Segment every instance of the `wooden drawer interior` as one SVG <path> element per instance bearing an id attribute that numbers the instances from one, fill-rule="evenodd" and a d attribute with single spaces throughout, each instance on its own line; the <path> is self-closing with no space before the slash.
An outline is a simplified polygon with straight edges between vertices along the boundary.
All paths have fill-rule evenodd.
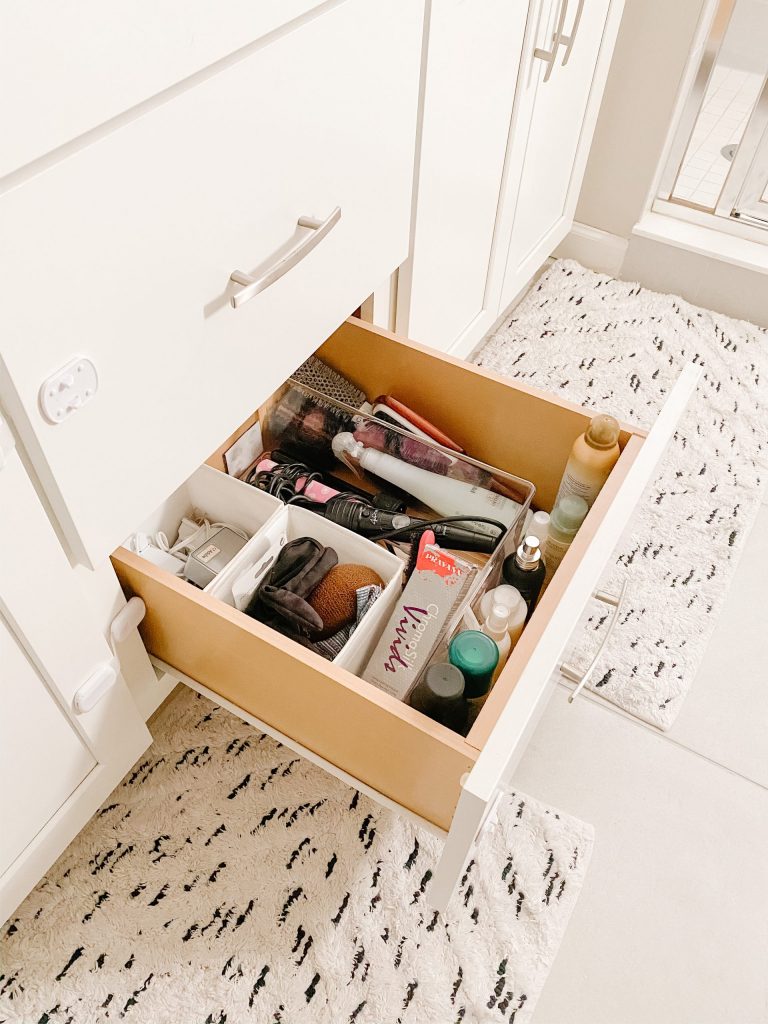
<path id="1" fill-rule="evenodd" d="M 113 554 L 113 563 L 127 596 L 142 596 L 148 611 L 141 631 L 149 652 L 381 793 L 444 830 L 448 829 L 459 794 L 461 776 L 473 766 L 569 579 L 577 571 L 580 557 L 599 532 L 601 516 L 617 492 L 642 440 L 643 432 L 624 426 L 620 440 L 623 454 L 531 619 L 467 739 L 460 736 L 362 680 L 122 547 Z M 533 504 L 549 512 L 573 441 L 588 426 L 589 413 L 574 405 L 508 381 L 351 319 L 341 326 L 318 351 L 318 355 L 371 395 L 390 392 L 440 425 L 477 458 L 500 469 L 534 481 L 537 491 Z M 258 416 L 257 410 L 207 462 L 224 471 L 223 452 Z"/>

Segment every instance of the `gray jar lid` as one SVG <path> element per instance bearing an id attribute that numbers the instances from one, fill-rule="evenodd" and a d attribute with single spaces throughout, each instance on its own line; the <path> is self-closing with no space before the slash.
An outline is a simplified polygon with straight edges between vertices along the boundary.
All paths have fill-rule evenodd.
<path id="1" fill-rule="evenodd" d="M 428 690 L 437 697 L 443 700 L 458 700 L 463 696 L 465 685 L 464 678 L 460 670 L 455 665 L 445 662 L 432 664 L 427 670 L 425 677 L 425 684 Z"/>

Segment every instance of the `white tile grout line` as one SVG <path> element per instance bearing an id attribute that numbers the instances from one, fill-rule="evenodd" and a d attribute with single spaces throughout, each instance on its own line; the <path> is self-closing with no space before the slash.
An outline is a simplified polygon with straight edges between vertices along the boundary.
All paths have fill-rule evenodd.
<path id="1" fill-rule="evenodd" d="M 588 700 L 595 705 L 624 719 L 635 726 L 641 728 L 660 739 L 685 751 L 763 790 L 768 791 L 768 786 L 743 773 L 736 770 L 682 742 L 674 738 L 667 733 L 627 712 L 612 703 L 594 692 L 584 690 L 579 698 Z M 575 687 L 563 680 L 558 680 L 558 685 L 567 691 L 572 692 Z"/>

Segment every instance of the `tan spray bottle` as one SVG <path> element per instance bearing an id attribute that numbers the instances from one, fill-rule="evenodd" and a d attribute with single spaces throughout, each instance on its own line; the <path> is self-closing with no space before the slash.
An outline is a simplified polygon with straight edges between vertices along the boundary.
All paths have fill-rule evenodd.
<path id="1" fill-rule="evenodd" d="M 618 440 L 620 429 L 619 423 L 613 416 L 602 414 L 592 419 L 586 431 L 576 439 L 570 454 L 553 507 L 565 496 L 574 495 L 583 498 L 590 508 L 620 456 Z"/>

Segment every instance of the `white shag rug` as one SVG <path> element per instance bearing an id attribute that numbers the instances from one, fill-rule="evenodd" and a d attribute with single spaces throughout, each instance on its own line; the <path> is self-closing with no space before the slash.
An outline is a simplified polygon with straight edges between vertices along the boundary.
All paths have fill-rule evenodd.
<path id="1" fill-rule="evenodd" d="M 759 327 L 693 306 L 678 297 L 647 291 L 640 286 L 591 272 L 572 261 L 557 261 L 476 355 L 476 364 L 649 429 L 681 369 L 689 361 L 704 367 L 703 378 L 663 461 L 600 586 L 615 590 L 628 575 L 628 604 L 589 684 L 591 689 L 628 712 L 664 730 L 671 726 L 695 677 L 768 482 L 768 334 Z M 592 606 L 573 636 L 567 661 L 587 664 L 609 619 L 604 608 Z"/>
<path id="2" fill-rule="evenodd" d="M 441 842 L 357 793 L 202 697 L 184 689 L 157 717 L 154 744 L 2 930 L 0 946 L 0 1021 L 30 1024 L 91 1024 L 122 1020 L 153 1024 L 408 1024 L 528 1022 L 579 893 L 593 846 L 593 828 L 520 794 L 511 795 L 467 870 L 445 919 L 427 905 L 430 876 Z"/>

